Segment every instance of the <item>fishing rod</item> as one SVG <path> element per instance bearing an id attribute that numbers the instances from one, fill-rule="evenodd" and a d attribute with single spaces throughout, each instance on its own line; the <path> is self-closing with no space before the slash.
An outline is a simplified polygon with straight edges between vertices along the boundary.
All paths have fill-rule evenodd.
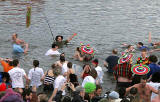
<path id="1" fill-rule="evenodd" d="M 55 40 L 54 37 L 51 27 L 47 18 L 44 12 L 42 12 L 46 21 L 46 23 L 47 23 L 50 30 L 51 34 L 53 38 L 53 40 Z"/>

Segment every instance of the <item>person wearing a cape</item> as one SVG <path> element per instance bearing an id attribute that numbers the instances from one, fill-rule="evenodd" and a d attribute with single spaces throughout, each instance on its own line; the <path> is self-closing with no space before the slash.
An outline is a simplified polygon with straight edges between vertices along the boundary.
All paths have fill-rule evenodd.
<path id="1" fill-rule="evenodd" d="M 13 52 L 16 53 L 27 53 L 28 49 L 28 44 L 22 40 L 18 38 L 18 34 L 14 33 L 12 36 L 13 44 Z"/>
<path id="2" fill-rule="evenodd" d="M 74 33 L 73 35 L 66 40 L 63 40 L 63 36 L 60 35 L 56 36 L 55 41 L 52 43 L 58 45 L 58 48 L 62 48 L 63 46 L 64 45 L 65 45 L 71 41 L 72 39 L 73 38 L 78 34 Z"/>

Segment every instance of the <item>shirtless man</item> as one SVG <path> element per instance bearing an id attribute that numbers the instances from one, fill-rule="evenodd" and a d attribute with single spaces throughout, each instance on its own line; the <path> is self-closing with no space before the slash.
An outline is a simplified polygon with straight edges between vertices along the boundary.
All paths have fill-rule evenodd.
<path id="1" fill-rule="evenodd" d="M 14 33 L 12 36 L 13 44 L 13 50 L 14 52 L 23 53 L 27 53 L 28 49 L 28 44 L 22 40 L 18 38 L 18 34 Z M 25 49 L 22 48 L 25 47 Z"/>
<path id="2" fill-rule="evenodd" d="M 146 76 L 142 76 L 141 79 L 141 83 L 137 84 L 134 85 L 126 89 L 127 94 L 130 90 L 130 89 L 134 87 L 138 89 L 138 93 L 140 97 L 140 102 L 151 102 L 151 95 L 153 91 L 154 93 L 158 94 L 158 90 L 154 89 L 154 88 L 147 84 L 146 85 L 147 79 L 147 77 Z"/>

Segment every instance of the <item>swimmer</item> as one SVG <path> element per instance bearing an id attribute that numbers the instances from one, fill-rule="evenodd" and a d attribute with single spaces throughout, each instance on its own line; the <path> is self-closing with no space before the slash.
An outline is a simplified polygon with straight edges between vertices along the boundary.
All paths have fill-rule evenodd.
<path id="1" fill-rule="evenodd" d="M 13 52 L 20 53 L 25 53 L 26 54 L 28 50 L 28 44 L 22 40 L 18 38 L 18 34 L 14 33 L 12 36 L 13 46 Z M 24 47 L 26 48 L 23 48 Z"/>

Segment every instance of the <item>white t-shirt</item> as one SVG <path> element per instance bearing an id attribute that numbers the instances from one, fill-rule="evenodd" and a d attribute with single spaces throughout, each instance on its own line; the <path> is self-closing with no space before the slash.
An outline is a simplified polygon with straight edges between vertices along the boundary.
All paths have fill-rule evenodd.
<path id="1" fill-rule="evenodd" d="M 33 68 L 29 70 L 28 78 L 31 80 L 30 86 L 34 86 L 35 85 L 37 87 L 43 84 L 42 83 L 41 81 L 40 81 L 42 77 L 44 74 L 44 72 L 42 68 L 36 67 L 37 68 Z"/>
<path id="2" fill-rule="evenodd" d="M 62 66 L 62 75 L 64 75 L 64 73 L 68 71 L 67 63 L 64 63 Z"/>
<path id="3" fill-rule="evenodd" d="M 158 88 L 160 85 L 160 83 L 156 83 L 151 82 L 147 83 L 147 84 L 151 86 L 155 89 L 158 90 Z M 152 92 L 151 99 L 152 101 L 155 97 L 156 96 L 158 95 Z"/>
<path id="4" fill-rule="evenodd" d="M 12 88 L 24 88 L 24 85 L 23 78 L 26 74 L 24 70 L 18 67 L 14 67 L 14 68 L 8 71 L 9 74 L 12 81 Z"/>
<path id="5" fill-rule="evenodd" d="M 59 92 L 60 89 L 61 91 L 61 87 L 66 81 L 66 80 L 63 75 L 59 75 L 58 78 L 57 76 L 54 82 L 54 89 L 57 88 Z M 65 91 L 63 91 L 62 95 L 65 95 Z"/>
<path id="6" fill-rule="evenodd" d="M 60 55 L 62 53 L 60 53 L 56 50 L 57 51 L 53 51 L 52 49 L 49 49 L 45 54 L 46 56 L 53 55 Z"/>
<path id="7" fill-rule="evenodd" d="M 98 65 L 95 69 L 97 72 L 98 76 L 97 80 L 98 79 L 100 83 L 103 83 L 103 76 L 104 74 L 102 68 L 99 66 Z"/>
<path id="8" fill-rule="evenodd" d="M 91 76 L 86 76 L 83 81 L 82 83 L 82 87 L 84 87 L 84 85 L 88 82 L 94 83 L 95 84 L 96 83 L 95 79 Z"/>

